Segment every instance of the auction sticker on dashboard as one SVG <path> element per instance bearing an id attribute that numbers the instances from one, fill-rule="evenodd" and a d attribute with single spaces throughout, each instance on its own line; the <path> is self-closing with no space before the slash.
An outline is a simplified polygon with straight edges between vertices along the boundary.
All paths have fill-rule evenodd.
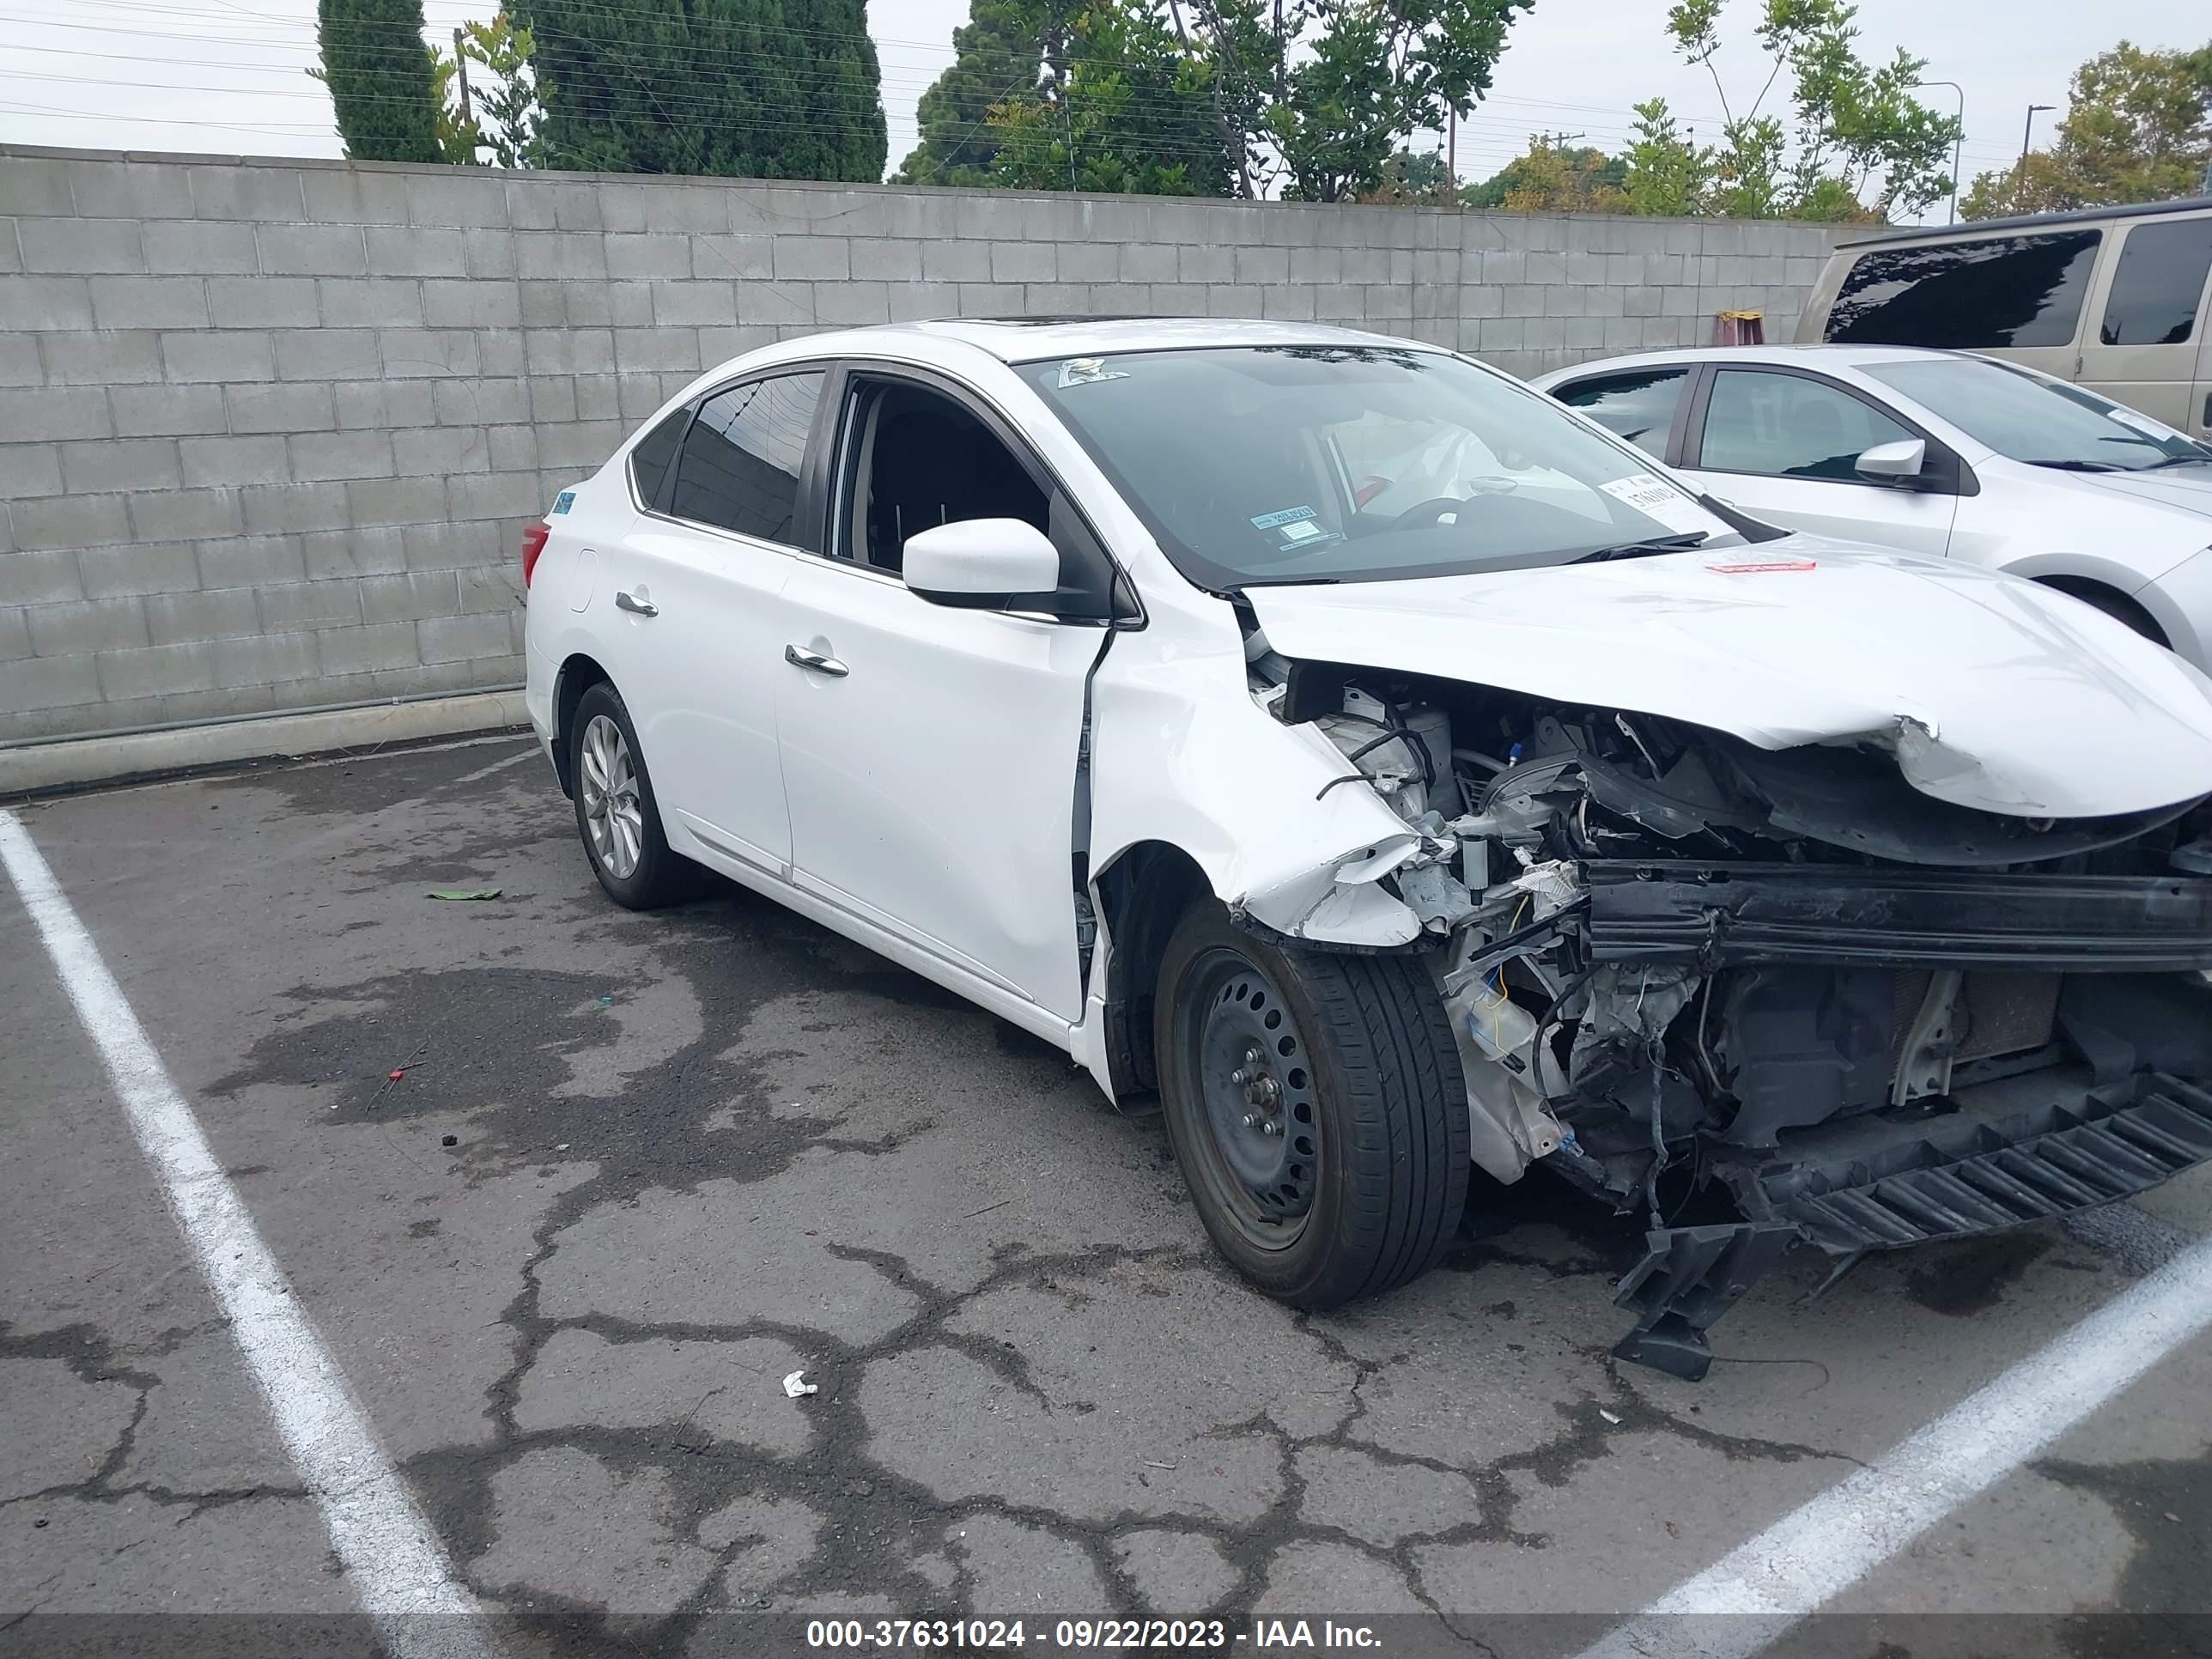
<path id="1" fill-rule="evenodd" d="M 1719 527 L 1717 520 L 1674 485 L 1648 472 L 1601 483 L 1598 488 L 1671 530 L 1682 532 L 1704 531 L 1710 532 Z"/>

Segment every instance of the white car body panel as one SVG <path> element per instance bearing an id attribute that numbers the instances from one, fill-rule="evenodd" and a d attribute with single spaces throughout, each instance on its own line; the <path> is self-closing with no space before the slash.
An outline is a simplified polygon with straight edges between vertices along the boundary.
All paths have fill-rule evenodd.
<path id="1" fill-rule="evenodd" d="M 1954 355 L 1888 346 L 1778 346 L 1673 349 L 1593 361 L 1535 377 L 1530 384 L 1546 391 L 1611 371 L 1707 363 L 1718 367 L 1798 368 L 1826 375 L 1935 434 L 1972 469 L 1980 487 L 1973 495 L 1924 494 L 1879 484 L 1682 468 L 1673 475 L 1772 523 L 1843 539 L 1873 543 L 2038 579 L 2058 576 L 2088 579 L 2133 599 L 2151 612 L 2175 650 L 2201 668 L 2212 670 L 2212 608 L 2196 588 L 2172 591 L 2164 580 L 2212 544 L 2212 468 L 2141 475 L 2063 472 L 2008 459 L 1904 393 L 1864 372 L 1865 365 Z"/>
<path id="2" fill-rule="evenodd" d="M 1115 631 L 932 605 L 888 577 L 642 514 L 629 497 L 625 447 L 556 515 L 529 593 L 527 707 L 543 742 L 553 743 L 562 665 L 575 654 L 599 659 L 629 702 L 677 849 L 1072 1052 L 1111 1095 L 1101 988 L 1114 945 L 1102 925 L 1087 980 L 1081 971 L 1068 860 L 1079 842 L 1092 884 L 1139 845 L 1160 842 L 1188 856 L 1224 902 L 1285 935 L 1368 945 L 1402 945 L 1419 932 L 1413 912 L 1378 882 L 1419 840 L 1371 788 L 1326 787 L 1348 769 L 1315 727 L 1284 726 L 1249 695 L 1243 634 L 1231 604 L 1185 580 L 1076 439 L 1007 364 L 1042 356 L 1189 345 L 1412 343 L 1312 326 L 1176 320 L 1020 328 L 945 323 L 818 336 L 767 348 L 702 375 L 661 411 L 741 373 L 840 357 L 927 368 L 972 390 L 1024 436 L 1114 554 L 1143 603 L 1142 627 Z M 1249 590 L 1267 641 L 1283 654 L 1372 665 L 1691 720 L 1768 746 L 1924 732 L 1917 785 L 1944 799 L 2021 815 L 2120 814 L 2212 790 L 2212 683 L 2063 595 L 1942 562 L 1883 556 L 1802 537 L 1741 550 L 1413 581 Z M 707 553 L 698 537 L 744 551 L 750 574 L 713 599 Z M 827 679 L 784 661 L 787 644 L 838 659 L 849 675 Z M 1078 768 L 1086 687 L 1090 724 L 1087 817 L 1078 818 Z M 612 594 L 642 586 L 658 617 L 617 612 Z M 1811 558 L 1813 571 L 1709 568 Z"/>

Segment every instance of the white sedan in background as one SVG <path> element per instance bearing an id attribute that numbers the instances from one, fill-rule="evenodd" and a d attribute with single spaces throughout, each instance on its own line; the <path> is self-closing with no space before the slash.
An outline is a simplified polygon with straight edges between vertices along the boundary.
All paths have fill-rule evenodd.
<path id="1" fill-rule="evenodd" d="M 2137 411 L 2033 370 L 1975 355 L 1901 347 L 1783 345 L 1662 351 L 1585 363 L 1539 377 L 1532 383 L 1686 474 L 1714 495 L 1778 525 L 1947 557 L 2036 579 L 2096 605 L 2201 666 L 2212 666 L 2212 449 Z"/>

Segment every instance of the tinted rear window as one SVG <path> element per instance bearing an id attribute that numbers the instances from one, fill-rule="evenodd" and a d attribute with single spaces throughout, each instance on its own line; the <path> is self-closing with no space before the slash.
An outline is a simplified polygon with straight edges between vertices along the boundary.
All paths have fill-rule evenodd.
<path id="1" fill-rule="evenodd" d="M 1685 368 L 1641 370 L 1577 382 L 1559 389 L 1554 395 L 1627 441 L 1663 459 L 1670 430 L 1689 377 Z"/>
<path id="2" fill-rule="evenodd" d="M 637 501 L 648 508 L 657 505 L 663 480 L 691 415 L 688 406 L 674 411 L 654 428 L 633 448 L 629 460 Z"/>
<path id="3" fill-rule="evenodd" d="M 1869 251 L 1848 271 L 1827 320 L 1825 337 L 1830 342 L 1974 349 L 2066 345 L 2073 340 L 2102 233 L 2094 229 Z"/>
<path id="4" fill-rule="evenodd" d="M 764 379 L 732 388 L 706 400 L 684 440 L 671 508 L 676 516 L 769 541 L 792 543 L 800 471 L 824 376 L 819 373 L 801 373 Z"/>
<path id="5" fill-rule="evenodd" d="M 2212 263 L 2212 216 L 2136 226 L 2129 230 L 2117 265 L 2099 336 L 2106 345 L 2179 344 L 2190 338 Z"/>

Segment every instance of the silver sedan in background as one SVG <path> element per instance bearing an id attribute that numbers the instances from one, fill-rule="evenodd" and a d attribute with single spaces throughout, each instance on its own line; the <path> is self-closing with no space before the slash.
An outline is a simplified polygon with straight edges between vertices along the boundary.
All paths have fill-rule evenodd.
<path id="1" fill-rule="evenodd" d="M 1899 347 L 1787 345 L 1673 350 L 1607 359 L 1540 376 L 1534 384 L 1675 468 L 1710 494 L 1774 524 L 1953 558 L 2039 580 L 2097 605 L 2203 668 L 2212 668 L 2212 449 L 2141 413 L 2033 370 L 1972 354 Z"/>

